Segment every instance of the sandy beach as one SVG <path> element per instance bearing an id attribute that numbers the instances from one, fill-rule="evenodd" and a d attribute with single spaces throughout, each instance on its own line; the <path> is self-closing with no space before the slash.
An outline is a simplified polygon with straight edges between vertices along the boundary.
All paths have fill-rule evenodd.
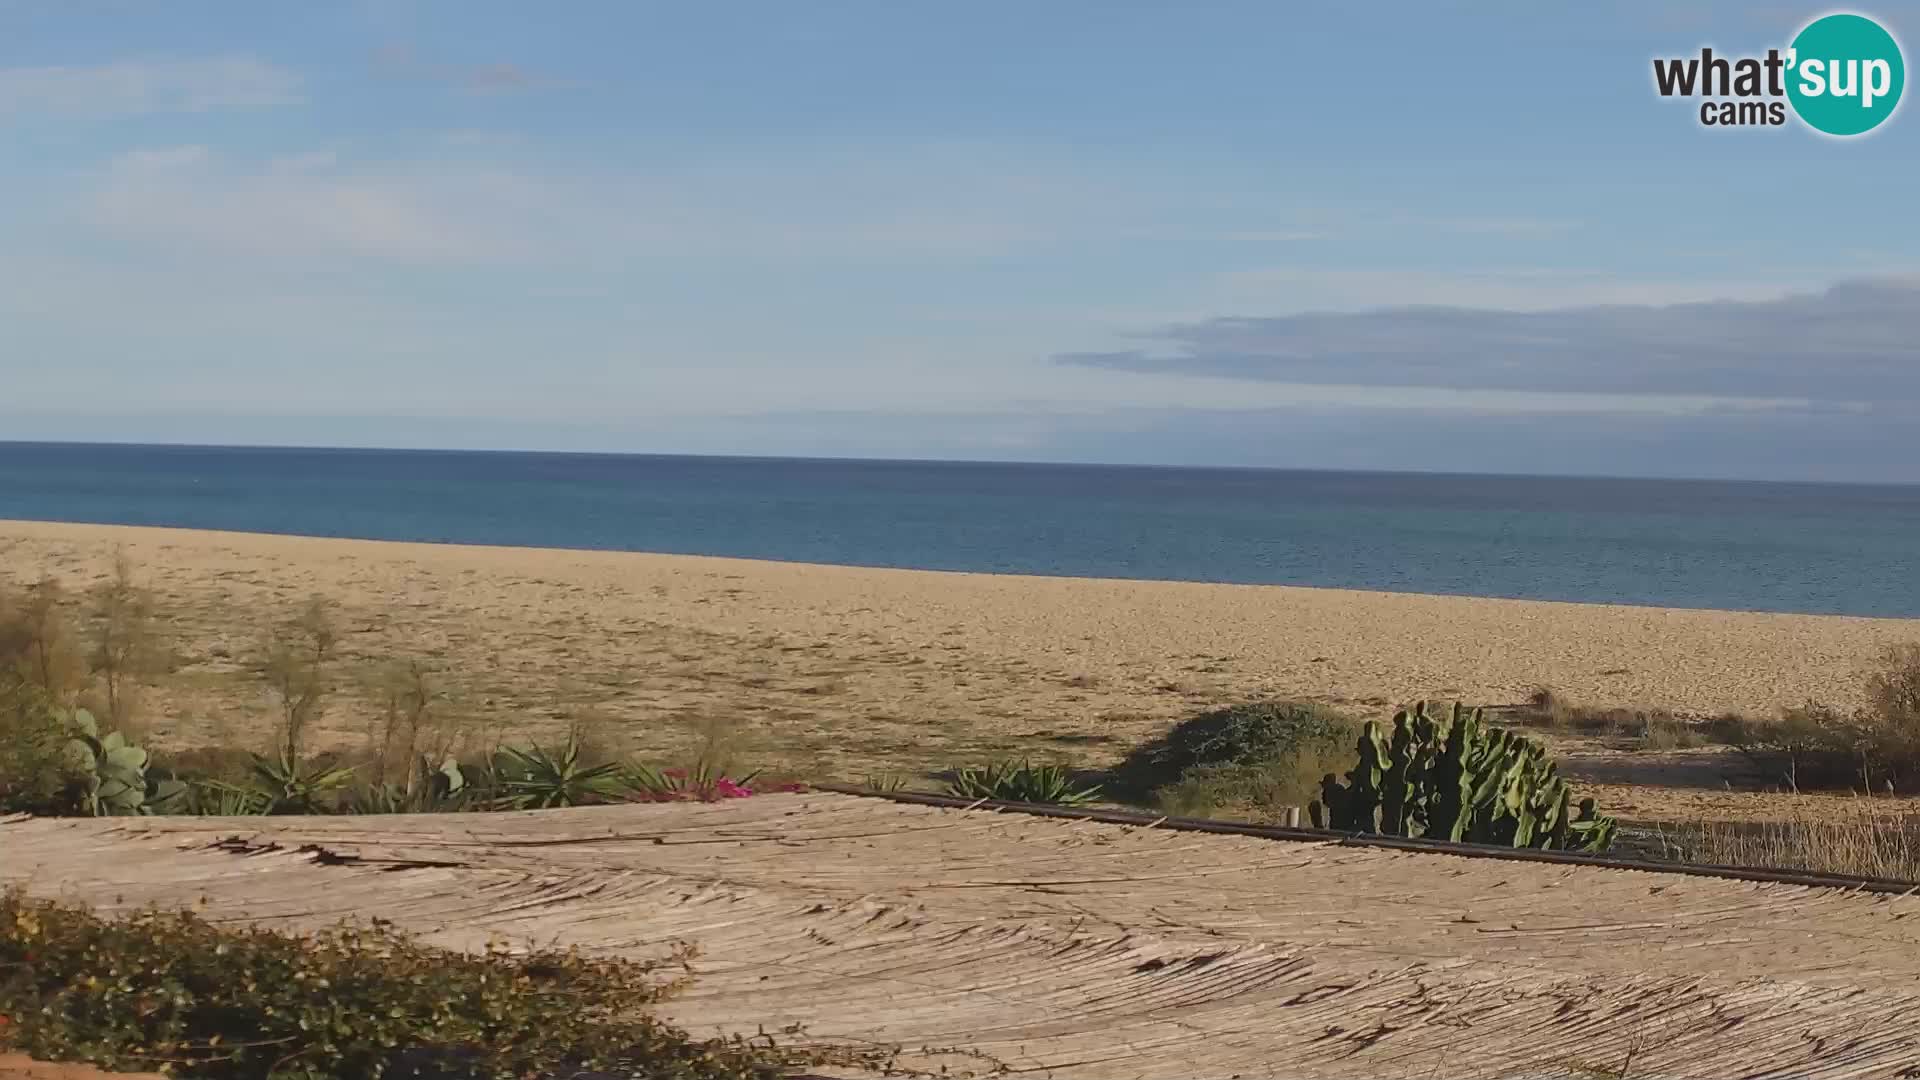
<path id="1" fill-rule="evenodd" d="M 0 577 L 19 584 L 52 574 L 77 590 L 101 580 L 121 550 L 156 595 L 175 667 L 149 694 L 145 727 L 158 745 L 257 740 L 272 725 L 267 699 L 247 669 L 267 625 L 318 594 L 336 606 L 348 686 L 321 723 L 321 738 L 354 743 L 367 731 L 378 672 L 398 662 L 421 661 L 443 693 L 442 712 L 497 737 L 554 736 L 577 722 L 632 750 L 668 752 L 719 726 L 731 729 L 760 759 L 857 778 L 865 769 L 934 767 L 1011 750 L 1097 764 L 1208 704 L 1281 696 L 1315 699 L 1366 711 L 1421 697 L 1513 704 L 1541 685 L 1579 703 L 1760 714 L 1809 700 L 1851 703 L 1862 667 L 1890 643 L 1920 640 L 1920 621 L 1639 608 L 1280 587 L 1025 577 L 851 568 L 652 554 L 478 547 L 11 521 L 0 523 Z"/>

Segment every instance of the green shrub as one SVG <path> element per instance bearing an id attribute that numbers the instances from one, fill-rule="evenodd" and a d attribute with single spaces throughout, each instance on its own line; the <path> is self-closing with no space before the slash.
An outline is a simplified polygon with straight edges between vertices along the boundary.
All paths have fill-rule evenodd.
<path id="1" fill-rule="evenodd" d="M 1078 786 L 1070 770 L 1056 764 L 1035 765 L 1029 760 L 1001 760 L 982 767 L 965 767 L 957 770 L 947 789 L 949 795 L 960 798 L 1066 805 L 1079 805 L 1096 800 L 1101 795 L 1099 786 Z"/>
<path id="2" fill-rule="evenodd" d="M 71 789 L 79 812 L 92 816 L 131 815 L 150 813 L 181 804 L 185 795 L 185 784 L 148 774 L 149 755 L 145 750 L 130 743 L 119 730 L 102 733 L 91 711 L 76 708 L 63 713 L 68 737 L 66 746 L 67 762 L 73 778 Z"/>
<path id="3" fill-rule="evenodd" d="M 533 745 L 525 748 L 503 747 L 492 756 L 486 787 L 493 791 L 493 801 L 503 809 L 535 809 L 585 805 L 610 801 L 617 790 L 620 770 L 618 763 L 587 764 L 577 739 L 570 736 L 565 744 L 555 749 Z"/>
<path id="4" fill-rule="evenodd" d="M 399 783 L 379 782 L 366 785 L 353 792 L 350 811 L 359 814 L 378 814 L 452 812 L 467 809 L 471 803 L 474 792 L 469 790 L 463 769 L 454 758 L 448 756 L 436 767 L 426 755 L 417 755 L 410 764 L 405 780 Z"/>
<path id="5" fill-rule="evenodd" d="M 256 756 L 253 762 L 252 789 L 266 797 L 268 813 L 294 815 L 319 814 L 339 811 L 355 776 L 352 769 L 335 765 L 330 757 L 302 760 L 284 751 L 276 758 Z"/>
<path id="6" fill-rule="evenodd" d="M 0 1017 L 0 1046 L 46 1060 L 86 1061 L 111 1069 L 157 1069 L 208 1080 L 328 1080 L 430 1076 L 444 1080 L 569 1075 L 579 1069 L 618 1068 L 621 1075 L 670 1080 L 729 1080 L 778 1076 L 791 1061 L 766 1046 L 696 1040 L 651 1018 L 646 1010 L 680 985 L 661 975 L 688 955 L 652 964 L 551 950 L 516 953 L 496 944 L 480 954 L 453 953 L 419 944 L 384 925 L 344 926 L 309 935 L 212 924 L 190 912 L 147 911 L 120 921 L 9 891 L 0 895 Z"/>
<path id="7" fill-rule="evenodd" d="M 1303 807 L 1318 795 L 1321 776 L 1350 762 L 1358 727 L 1340 714 L 1315 704 L 1261 701 L 1208 711 L 1178 724 L 1163 736 L 1137 748 L 1113 772 L 1112 790 L 1127 801 L 1150 803 L 1169 813 L 1197 816 L 1234 816 L 1265 820 L 1278 818 L 1287 807 Z"/>
<path id="8" fill-rule="evenodd" d="M 215 781 L 231 784 L 243 784 L 252 781 L 256 754 L 241 747 L 200 746 L 184 750 L 155 750 L 149 772 L 188 783 Z"/>
<path id="9" fill-rule="evenodd" d="M 68 735 L 66 722 L 43 689 L 23 681 L 10 680 L 0 673 L 0 813 L 23 812 L 48 815 L 76 812 L 74 762 L 67 752 Z"/>
<path id="10" fill-rule="evenodd" d="M 737 778 L 725 776 L 703 761 L 697 761 L 692 768 L 660 768 L 638 761 L 619 767 L 615 785 L 626 799 L 637 802 L 696 801 L 708 802 L 752 796 L 758 772 L 751 772 Z"/>
<path id="11" fill-rule="evenodd" d="M 908 781 L 906 776 L 893 772 L 867 773 L 863 778 L 860 786 L 865 790 L 876 793 L 885 794 L 899 793 L 906 790 Z"/>

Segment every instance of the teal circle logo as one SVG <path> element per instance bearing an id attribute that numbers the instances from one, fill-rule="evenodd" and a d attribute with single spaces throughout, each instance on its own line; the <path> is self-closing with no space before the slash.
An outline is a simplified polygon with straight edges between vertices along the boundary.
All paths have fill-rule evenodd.
<path id="1" fill-rule="evenodd" d="M 1889 118 L 1898 106 L 1904 86 L 1904 62 L 1898 43 L 1889 32 L 1873 20 L 1856 14 L 1831 14 L 1815 20 L 1800 31 L 1791 44 L 1787 93 L 1795 113 L 1811 127 L 1830 136 L 1856 136 L 1872 130 Z"/>

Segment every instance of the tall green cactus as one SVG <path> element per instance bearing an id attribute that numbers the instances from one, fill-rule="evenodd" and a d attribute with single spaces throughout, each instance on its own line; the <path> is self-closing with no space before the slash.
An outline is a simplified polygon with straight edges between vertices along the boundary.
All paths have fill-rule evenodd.
<path id="1" fill-rule="evenodd" d="M 1610 845 L 1617 827 L 1612 818 L 1599 817 L 1591 799 L 1583 800 L 1575 817 L 1570 789 L 1541 745 L 1509 731 L 1487 728 L 1481 710 L 1464 710 L 1457 702 L 1443 719 L 1422 702 L 1395 715 L 1390 740 L 1376 721 L 1366 724 L 1357 747 L 1359 759 L 1343 787 L 1332 773 L 1322 780 L 1322 798 L 1308 807 L 1314 824 L 1342 830 L 1514 846 L 1597 851 Z"/>

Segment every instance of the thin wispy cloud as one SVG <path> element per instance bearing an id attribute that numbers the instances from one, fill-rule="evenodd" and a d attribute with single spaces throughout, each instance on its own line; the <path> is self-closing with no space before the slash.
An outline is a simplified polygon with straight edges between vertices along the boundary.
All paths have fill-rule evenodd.
<path id="1" fill-rule="evenodd" d="M 456 64 L 433 61 L 420 55 L 412 45 L 386 45 L 374 51 L 372 58 L 373 69 L 384 77 L 446 84 L 471 93 L 500 93 L 530 90 L 539 87 L 557 85 L 555 81 L 540 76 L 520 65 L 507 62 L 496 62 L 477 64 Z"/>
<path id="2" fill-rule="evenodd" d="M 504 242 L 480 223 L 448 207 L 447 202 L 486 182 L 484 177 L 465 177 L 466 189 L 435 192 L 432 182 L 401 176 L 339 170 L 334 155 L 324 151 L 291 154 L 256 165 L 230 162 L 197 145 L 132 151 L 116 157 L 97 190 L 87 195 L 78 216 L 92 228 L 196 251 L 296 259 L 320 256 L 355 256 L 404 261 L 445 261 L 486 256 Z"/>
<path id="3" fill-rule="evenodd" d="M 1226 317 L 1169 325 L 1142 335 L 1156 347 L 1059 355 L 1060 363 L 1112 370 L 1188 374 L 1293 384 L 1583 393 L 1673 394 L 1843 402 L 1920 401 L 1920 277 L 1845 281 L 1822 292 L 1762 300 L 1571 307 L 1534 311 L 1432 306 L 1266 317 Z"/>
<path id="4" fill-rule="evenodd" d="M 231 56 L 199 59 L 139 59 L 89 66 L 47 66 L 0 68 L 0 116 L 36 114 L 131 114 L 202 111 L 219 108 L 279 106 L 300 103 L 303 99 L 301 79 L 292 72 L 251 56 Z"/>
<path id="5" fill-rule="evenodd" d="M 331 149 L 292 151 L 266 158 L 226 154 L 198 145 L 138 149 L 118 154 L 91 185 L 68 191 L 73 220 L 98 231 L 211 253 L 282 258 L 349 256 L 403 262 L 484 262 L 629 264 L 654 259 L 743 260 L 756 263 L 933 260 L 962 262 L 1007 257 L 1041 249 L 1063 231 L 1095 232 L 1108 218 L 1087 216 L 1074 202 L 1085 189 L 1069 179 L 1020 172 L 997 161 L 958 162 L 911 147 L 822 149 L 784 159 L 781 172 L 763 168 L 757 156 L 688 164 L 664 173 L 624 167 L 582 171 L 528 158 L 513 139 L 482 136 L 440 140 L 403 159 L 370 159 Z"/>

